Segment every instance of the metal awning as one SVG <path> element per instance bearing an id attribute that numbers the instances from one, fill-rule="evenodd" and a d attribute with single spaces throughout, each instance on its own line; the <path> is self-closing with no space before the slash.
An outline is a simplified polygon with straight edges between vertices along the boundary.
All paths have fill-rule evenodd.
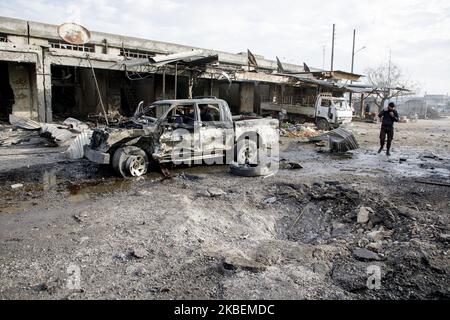
<path id="1" fill-rule="evenodd" d="M 127 67 L 136 67 L 140 66 L 151 65 L 156 67 L 160 67 L 171 63 L 178 62 L 183 62 L 190 65 L 204 65 L 209 63 L 218 62 L 218 54 L 213 54 L 203 50 L 193 50 L 167 55 L 158 55 L 153 57 L 136 59 L 126 60 L 121 63 Z"/>
<path id="2" fill-rule="evenodd" d="M 323 80 L 321 80 L 313 78 L 306 77 L 298 75 L 290 75 L 296 78 L 298 80 L 305 83 L 313 84 L 325 87 L 340 89 L 340 87 L 335 84 L 335 83 Z"/>
<path id="3" fill-rule="evenodd" d="M 329 71 L 315 72 L 314 75 L 318 77 L 328 78 L 335 79 L 353 81 L 358 81 L 361 77 L 365 77 L 362 75 L 343 71 L 339 70 L 335 70 L 333 71 Z"/>
<path id="4" fill-rule="evenodd" d="M 358 93 L 363 94 L 361 93 L 366 93 L 368 94 L 373 92 L 374 91 L 374 87 L 370 85 L 366 84 L 349 84 L 345 85 L 346 90 L 353 93 Z"/>

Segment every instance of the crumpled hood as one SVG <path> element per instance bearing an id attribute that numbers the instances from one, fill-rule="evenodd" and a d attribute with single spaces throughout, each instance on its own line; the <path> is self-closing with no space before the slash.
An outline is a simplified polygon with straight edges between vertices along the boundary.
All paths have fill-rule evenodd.
<path id="1" fill-rule="evenodd" d="M 109 148 L 119 142 L 127 142 L 134 139 L 138 139 L 142 137 L 151 135 L 156 131 L 156 126 L 148 126 L 142 129 L 132 128 L 134 129 L 118 128 L 109 127 L 103 128 L 98 128 L 94 130 L 91 141 L 91 148 L 94 149 L 105 152 L 109 150 Z"/>

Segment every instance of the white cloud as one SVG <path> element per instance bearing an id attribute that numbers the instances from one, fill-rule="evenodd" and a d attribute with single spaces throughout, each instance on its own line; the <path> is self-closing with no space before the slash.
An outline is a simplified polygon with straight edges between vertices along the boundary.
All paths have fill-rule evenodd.
<path id="1" fill-rule="evenodd" d="M 323 45 L 326 45 L 326 68 L 330 66 L 331 32 L 332 24 L 336 23 L 336 37 L 335 68 L 350 70 L 353 28 L 357 29 L 357 49 L 367 46 L 355 56 L 355 72 L 363 73 L 366 68 L 387 60 L 391 49 L 393 61 L 401 66 L 412 78 L 424 84 L 423 91 L 446 93 L 450 91 L 450 2 L 437 0 L 337 0 L 309 1 L 280 0 L 240 1 L 236 0 L 220 1 L 195 0 L 187 1 L 165 0 L 79 0 L 75 1 L 39 0 L 32 1 L 16 0 L 0 3 L 0 14 L 13 17 L 57 24 L 64 22 L 70 15 L 68 8 L 72 5 L 78 6 L 83 24 L 92 30 L 121 34 L 233 52 L 245 51 L 248 47 L 255 53 L 274 59 L 276 55 L 288 62 L 300 63 L 305 62 L 311 66 L 322 67 Z"/>

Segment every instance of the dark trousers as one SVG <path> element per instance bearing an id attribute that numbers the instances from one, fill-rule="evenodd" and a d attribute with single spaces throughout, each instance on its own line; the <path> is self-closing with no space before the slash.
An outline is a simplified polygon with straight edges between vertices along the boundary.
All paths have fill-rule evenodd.
<path id="1" fill-rule="evenodd" d="M 382 126 L 380 132 L 380 144 L 381 148 L 383 148 L 385 144 L 386 140 L 386 135 L 387 137 L 387 150 L 390 150 L 392 141 L 394 136 L 394 128 L 393 126 L 391 127 Z"/>

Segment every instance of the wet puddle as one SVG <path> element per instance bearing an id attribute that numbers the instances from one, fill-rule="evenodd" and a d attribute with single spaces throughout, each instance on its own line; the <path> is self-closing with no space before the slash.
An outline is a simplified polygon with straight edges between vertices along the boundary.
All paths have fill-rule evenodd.
<path id="1" fill-rule="evenodd" d="M 29 168 L 2 173 L 0 175 L 5 183 L 0 188 L 5 191 L 3 197 L 0 201 L 0 213 L 19 213 L 35 208 L 45 208 L 49 202 L 62 201 L 67 201 L 72 204 L 76 204 L 95 199 L 98 196 L 126 192 L 143 183 L 161 183 L 164 179 L 160 172 L 150 172 L 143 177 L 128 179 L 116 177 L 113 172 L 100 168 L 90 167 L 84 168 L 77 163 L 71 163 L 63 166 L 59 165 Z M 169 170 L 173 178 L 191 181 L 201 181 L 206 175 L 227 172 L 229 166 L 222 165 L 202 166 L 178 166 Z M 10 188 L 14 184 L 22 184 L 22 187 L 15 189 Z"/>

